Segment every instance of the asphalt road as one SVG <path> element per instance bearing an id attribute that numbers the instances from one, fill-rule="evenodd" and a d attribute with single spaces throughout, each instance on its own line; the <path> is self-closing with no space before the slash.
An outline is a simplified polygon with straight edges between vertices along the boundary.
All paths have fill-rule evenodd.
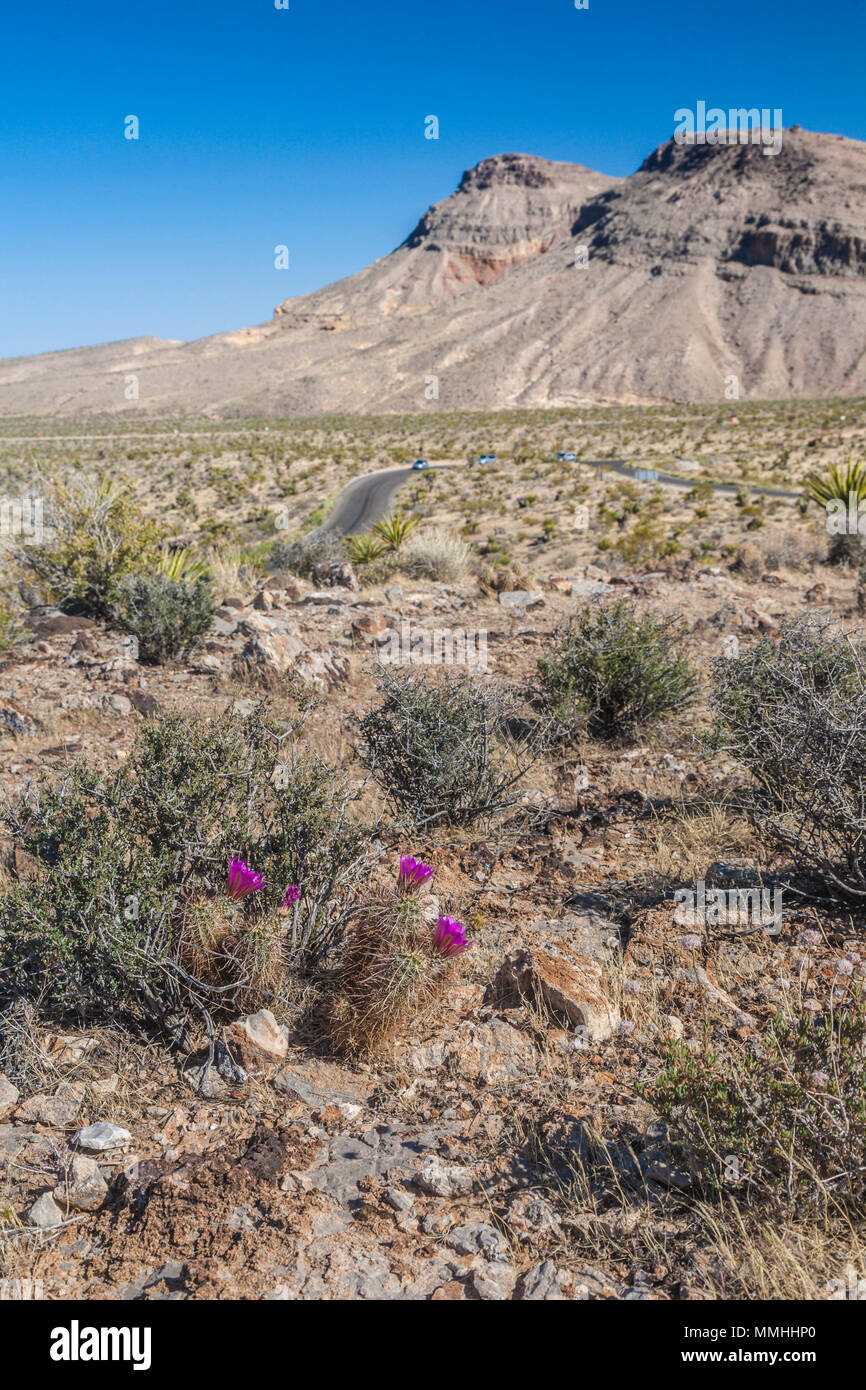
<path id="1" fill-rule="evenodd" d="M 331 513 L 323 525 L 323 529 L 349 535 L 366 531 L 388 511 L 399 488 L 413 473 L 412 468 L 398 467 L 379 471 L 353 479 L 341 492 Z M 710 483 L 716 493 L 735 494 L 742 489 L 745 493 L 795 499 L 802 497 L 802 492 L 774 488 L 732 483 Z M 633 478 L 644 469 L 626 463 L 622 460 L 599 460 L 595 461 L 582 461 L 585 467 L 610 470 L 620 476 Z M 701 478 L 685 478 L 657 471 L 653 482 L 690 490 L 701 482 Z M 452 465 L 432 465 L 433 468 Z"/>

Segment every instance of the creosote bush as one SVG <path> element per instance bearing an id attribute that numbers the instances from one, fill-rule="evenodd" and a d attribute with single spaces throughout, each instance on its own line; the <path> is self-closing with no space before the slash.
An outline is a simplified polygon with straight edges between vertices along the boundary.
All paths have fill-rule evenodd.
<path id="1" fill-rule="evenodd" d="M 355 794 L 340 771 L 298 747 L 295 730 L 277 723 L 263 703 L 247 715 L 230 710 L 212 721 L 169 716 L 146 721 L 123 768 L 103 776 L 81 759 L 56 785 L 45 782 L 5 809 L 4 820 L 20 853 L 9 889 L 0 897 L 0 993 L 47 1001 L 58 1015 L 112 1016 L 163 1027 L 256 1004 L 273 1007 L 285 991 L 286 967 L 301 969 L 324 959 L 336 947 L 372 864 L 362 828 L 350 817 Z M 243 855 L 259 885 L 239 896 L 227 891 L 229 864 Z"/>
<path id="2" fill-rule="evenodd" d="M 98 485 L 74 479 L 45 488 L 45 523 L 50 535 L 40 543 L 26 543 L 19 548 L 18 560 L 57 604 L 70 611 L 102 619 L 111 619 L 119 599 L 121 582 L 129 576 L 157 567 L 164 528 L 142 515 L 131 495 L 120 484 L 105 479 Z"/>
<path id="3" fill-rule="evenodd" d="M 204 577 L 172 579 L 161 572 L 148 575 L 138 575 L 122 582 L 118 624 L 138 638 L 139 659 L 145 663 L 160 663 L 172 658 L 185 658 L 202 647 L 204 635 L 211 625 L 215 609 L 208 580 Z"/>
<path id="4" fill-rule="evenodd" d="M 535 760 L 539 741 L 530 737 L 517 748 L 508 737 L 509 722 L 518 715 L 515 695 L 470 675 L 453 676 L 440 668 L 434 676 L 429 669 L 395 671 L 385 668 L 378 676 L 382 702 L 361 720 L 362 756 L 394 809 L 417 825 L 440 823 L 469 826 L 518 802 L 517 784 Z"/>
<path id="5" fill-rule="evenodd" d="M 647 1098 L 675 1128 L 677 1139 L 698 1168 L 701 1180 L 709 1187 L 732 1194 L 748 1204 L 794 1215 L 831 1205 L 862 1213 L 866 1190 L 866 1017 L 861 994 L 849 998 L 836 1014 L 816 1018 L 808 1013 L 795 1020 L 778 1019 L 761 1035 L 759 1051 L 744 1050 L 723 1058 L 708 1048 L 694 1053 L 680 1041 L 666 1044 L 666 1067 L 647 1092 Z"/>
<path id="6" fill-rule="evenodd" d="M 401 859 L 401 869 L 396 888 L 389 894 L 382 894 L 359 907 L 350 924 L 339 970 L 333 976 L 324 1009 L 327 1032 L 337 1052 L 374 1054 L 429 1011 L 439 999 L 453 971 L 455 959 L 469 946 L 462 924 L 450 916 L 440 916 L 435 924 L 426 921 L 418 890 L 431 879 L 433 870 L 408 855 Z"/>
<path id="7" fill-rule="evenodd" d="M 585 728 L 592 736 L 603 739 L 632 738 L 640 729 L 673 712 L 695 704 L 699 687 L 698 675 L 684 654 L 682 630 L 676 620 L 639 613 L 623 600 L 588 605 L 557 634 L 553 654 L 538 661 L 540 703 L 551 713 L 564 737 L 574 737 Z"/>
<path id="8" fill-rule="evenodd" d="M 831 627 L 828 618 L 811 616 L 784 625 L 776 641 L 763 637 L 737 658 L 721 658 L 714 664 L 711 703 L 718 719 L 709 744 L 736 757 L 752 774 L 744 804 L 758 832 L 789 852 L 799 865 L 817 872 L 831 890 L 866 898 L 866 656 L 862 646 Z"/>
<path id="9" fill-rule="evenodd" d="M 311 578 L 315 565 L 321 562 L 331 563 L 343 562 L 346 557 L 342 538 L 334 532 L 317 528 L 292 540 L 278 540 L 271 549 L 269 563 L 272 569 L 283 570 L 307 579 Z"/>

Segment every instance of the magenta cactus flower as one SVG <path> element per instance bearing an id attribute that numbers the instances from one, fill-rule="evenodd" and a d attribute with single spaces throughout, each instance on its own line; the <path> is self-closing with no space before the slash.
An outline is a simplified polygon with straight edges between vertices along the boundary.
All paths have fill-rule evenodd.
<path id="1" fill-rule="evenodd" d="M 439 916 L 434 941 L 434 949 L 446 958 L 458 955 L 467 948 L 470 943 L 465 939 L 465 928 L 459 921 L 449 916 Z"/>
<path id="2" fill-rule="evenodd" d="M 405 891 L 415 891 L 431 878 L 434 872 L 433 868 L 409 855 L 401 857 L 398 887 Z"/>
<path id="3" fill-rule="evenodd" d="M 234 899 L 242 899 L 263 887 L 264 879 L 261 874 L 253 870 L 242 860 L 238 858 L 232 858 L 230 865 L 228 881 L 226 888 L 227 895 Z"/>
<path id="4" fill-rule="evenodd" d="M 291 907 L 299 901 L 301 896 L 301 889 L 296 885 L 290 884 L 286 890 L 278 911 L 281 915 L 285 915 L 290 911 Z"/>

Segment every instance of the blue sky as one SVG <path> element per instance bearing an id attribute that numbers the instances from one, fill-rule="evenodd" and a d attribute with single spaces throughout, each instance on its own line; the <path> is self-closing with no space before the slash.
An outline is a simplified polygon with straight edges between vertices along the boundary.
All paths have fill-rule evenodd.
<path id="1" fill-rule="evenodd" d="M 866 29 L 862 0 L 839 0 L 821 7 L 799 0 L 764 8 L 741 0 L 712 4 L 593 0 L 580 12 L 567 0 L 295 0 L 283 11 L 270 0 L 17 2 L 0 14 L 0 357 L 146 335 L 186 339 L 267 320 L 278 302 L 354 272 L 399 244 L 428 205 L 452 192 L 465 168 L 494 153 L 520 150 L 627 175 L 674 130 L 674 110 L 705 98 L 709 105 L 782 108 L 784 122 L 866 138 L 863 69 Z M 440 140 L 424 140 L 424 118 L 434 113 L 440 120 Z M 124 118 L 133 113 L 140 121 L 139 141 L 124 140 Z M 290 247 L 290 270 L 274 269 L 275 245 Z"/>

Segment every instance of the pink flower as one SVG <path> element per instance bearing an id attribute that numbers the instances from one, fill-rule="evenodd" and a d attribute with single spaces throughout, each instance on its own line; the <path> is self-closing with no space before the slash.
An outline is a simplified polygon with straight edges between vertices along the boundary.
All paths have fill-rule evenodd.
<path id="1" fill-rule="evenodd" d="M 691 951 L 698 951 L 701 947 L 701 937 L 694 933 L 684 934 L 680 941 L 681 946 L 686 950 Z"/>
<path id="2" fill-rule="evenodd" d="M 226 891 L 231 898 L 241 899 L 252 893 L 260 890 L 265 883 L 262 875 L 248 867 L 244 860 L 233 858 L 230 864 L 229 875 Z"/>
<path id="3" fill-rule="evenodd" d="M 301 889 L 296 885 L 292 884 L 287 887 L 282 901 L 278 910 L 281 915 L 285 915 L 290 911 L 291 907 L 299 901 L 301 896 Z"/>
<path id="4" fill-rule="evenodd" d="M 465 929 L 460 922 L 449 916 L 439 916 L 434 941 L 434 949 L 440 954 L 446 957 L 458 955 L 467 948 L 470 943 L 465 940 Z"/>
<path id="5" fill-rule="evenodd" d="M 400 859 L 400 872 L 398 880 L 398 887 L 404 891 L 415 891 L 432 877 L 434 872 L 433 868 L 407 854 Z"/>

